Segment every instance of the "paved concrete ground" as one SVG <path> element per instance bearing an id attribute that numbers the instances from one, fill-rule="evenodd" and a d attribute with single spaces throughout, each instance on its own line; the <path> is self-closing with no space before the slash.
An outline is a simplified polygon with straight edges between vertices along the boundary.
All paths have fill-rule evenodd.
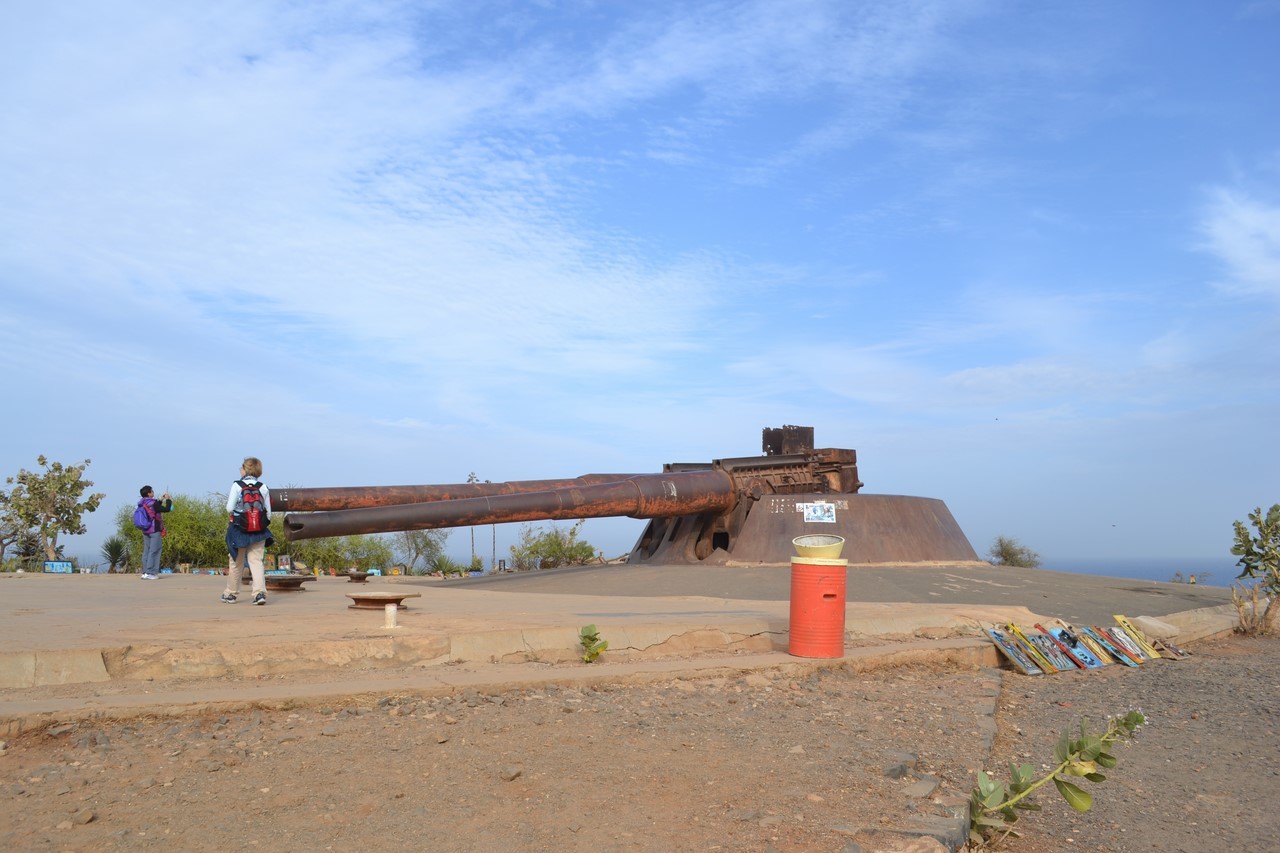
<path id="1" fill-rule="evenodd" d="M 626 675 L 806 662 L 786 654 L 790 589 L 789 567 L 669 567 L 610 565 L 452 581 L 409 578 L 372 578 L 366 587 L 328 576 L 306 584 L 302 591 L 272 593 L 267 607 L 218 602 L 225 580 L 218 576 L 166 576 L 156 582 L 118 575 L 0 575 L 0 723 L 75 711 L 98 713 L 226 699 L 228 680 L 238 680 L 234 695 L 240 701 L 386 689 L 392 684 L 412 690 Z M 1057 617 L 1073 623 L 1112 624 L 1111 614 L 1160 618 L 1182 642 L 1228 630 L 1235 621 L 1228 588 L 968 565 L 956 566 L 859 566 L 847 570 L 846 657 L 867 666 L 904 656 L 968 654 L 984 666 L 998 663 L 992 646 L 980 637 L 980 626 L 1012 621 L 1023 626 Z M 390 629 L 381 610 L 350 610 L 348 594 L 364 590 L 418 591 Z M 577 662 L 579 628 L 594 623 L 611 647 L 590 669 Z"/>

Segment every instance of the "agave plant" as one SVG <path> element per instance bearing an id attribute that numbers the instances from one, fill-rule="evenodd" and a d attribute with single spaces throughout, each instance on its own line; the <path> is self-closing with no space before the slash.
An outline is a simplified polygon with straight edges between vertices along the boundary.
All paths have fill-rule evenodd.
<path id="1" fill-rule="evenodd" d="M 130 558 L 129 542 L 119 535 L 110 537 L 104 541 L 101 550 L 101 555 L 109 566 L 108 571 L 114 573 L 118 567 L 123 568 L 128 562 Z"/>

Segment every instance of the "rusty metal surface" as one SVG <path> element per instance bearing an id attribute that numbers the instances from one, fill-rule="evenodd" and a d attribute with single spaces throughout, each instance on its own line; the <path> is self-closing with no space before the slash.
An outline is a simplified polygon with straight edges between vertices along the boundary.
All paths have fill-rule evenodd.
<path id="1" fill-rule="evenodd" d="M 943 501 L 927 497 L 861 494 L 854 495 L 804 494 L 800 495 L 769 495 L 755 502 L 738 531 L 715 555 L 718 562 L 749 564 L 786 564 L 794 554 L 792 538 L 809 534 L 827 534 L 845 537 L 846 542 L 841 556 L 851 564 L 866 563 L 976 562 L 980 559 Z M 670 563 L 691 562 L 692 542 L 700 536 L 696 517 L 651 521 L 629 557 L 629 563 Z M 833 522 L 805 521 L 804 504 L 832 503 Z"/>
<path id="2" fill-rule="evenodd" d="M 590 474 L 568 479 L 410 486 L 277 489 L 272 492 L 273 509 L 284 514 L 284 533 L 290 540 L 530 521 L 546 521 L 625 516 L 651 520 L 630 554 L 631 562 L 694 564 L 706 561 L 724 563 L 786 563 L 792 554 L 791 539 L 806 533 L 830 533 L 847 538 L 845 557 L 852 562 L 976 562 L 977 556 L 943 503 L 935 499 L 881 495 L 860 495 L 856 450 L 814 447 L 811 427 L 787 426 L 762 432 L 763 456 L 726 458 L 694 463 L 667 463 L 660 474 Z M 805 520 L 804 505 L 826 502 L 832 521 Z"/>
<path id="3" fill-rule="evenodd" d="M 274 513 L 332 511 L 377 506 L 408 504 L 522 493 L 622 481 L 636 474 L 588 474 L 576 478 L 480 483 L 339 487 L 271 488 L 272 509 Z"/>
<path id="4" fill-rule="evenodd" d="M 800 453 L 814 449 L 814 428 L 791 425 L 785 425 L 780 428 L 765 428 L 762 432 L 762 452 L 770 456 L 784 454 Z"/>
<path id="5" fill-rule="evenodd" d="M 571 520 L 585 518 L 628 516 L 638 518 L 653 518 L 692 513 L 724 513 L 737 503 L 733 479 L 721 470 L 635 476 L 621 481 L 539 491 L 416 503 L 286 515 L 284 524 L 286 535 L 292 540 L 335 536 L 539 520 Z"/>

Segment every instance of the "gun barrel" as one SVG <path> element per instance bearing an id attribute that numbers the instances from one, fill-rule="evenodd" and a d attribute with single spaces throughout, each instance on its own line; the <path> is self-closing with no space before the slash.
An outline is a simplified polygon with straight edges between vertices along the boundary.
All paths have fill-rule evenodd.
<path id="1" fill-rule="evenodd" d="M 631 476 L 622 480 L 602 482 L 583 482 L 536 491 L 523 491 L 457 498 L 429 498 L 424 502 L 287 514 L 284 520 L 285 534 L 289 540 L 538 520 L 558 520 L 625 516 L 647 519 L 727 512 L 739 501 L 733 477 L 720 469 L 705 470 Z M 291 495 L 289 505 L 296 508 L 301 501 Z M 506 484 L 466 484 L 471 485 L 510 485 Z M 425 489 L 455 487 L 420 487 Z"/>
<path id="2" fill-rule="evenodd" d="M 623 481 L 638 474 L 588 474 L 575 478 L 478 483 L 386 486 L 287 488 L 271 488 L 272 510 L 276 513 L 329 511 L 381 506 L 412 504 L 544 491 Z"/>

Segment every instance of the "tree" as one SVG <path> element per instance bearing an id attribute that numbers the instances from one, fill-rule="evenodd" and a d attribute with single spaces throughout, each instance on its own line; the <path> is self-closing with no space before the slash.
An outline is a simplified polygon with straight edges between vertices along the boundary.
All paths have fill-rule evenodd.
<path id="1" fill-rule="evenodd" d="M 385 538 L 378 535 L 361 534 L 343 537 L 342 545 L 347 563 L 362 571 L 390 566 L 394 559 L 392 549 Z"/>
<path id="2" fill-rule="evenodd" d="M 185 563 L 200 566 L 225 567 L 228 558 L 225 540 L 227 524 L 225 497 L 212 493 L 202 498 L 185 495 L 173 496 L 173 511 L 163 514 L 165 534 L 162 540 L 161 563 L 170 566 Z M 141 558 L 144 535 L 132 522 L 134 504 L 119 507 L 116 514 L 116 535 L 128 543 L 129 559 Z"/>
<path id="3" fill-rule="evenodd" d="M 117 567 L 125 567 L 130 557 L 130 550 L 128 540 L 118 535 L 113 535 L 104 541 L 101 550 L 101 555 L 108 564 L 108 572 L 114 573 Z"/>
<path id="4" fill-rule="evenodd" d="M 1040 564 L 1040 555 L 1011 537 L 998 536 L 994 541 L 988 552 L 991 562 L 996 565 L 1031 568 L 1038 568 Z"/>
<path id="5" fill-rule="evenodd" d="M 1277 603 L 1280 599 L 1280 504 L 1274 504 L 1264 516 L 1259 506 L 1248 517 L 1257 533 L 1253 536 L 1245 524 L 1238 520 L 1234 521 L 1235 540 L 1230 553 L 1239 557 L 1237 564 L 1243 569 L 1236 579 L 1259 579 L 1245 591 L 1249 600 L 1233 589 L 1233 601 L 1240 615 L 1241 627 L 1246 633 L 1267 634 L 1272 632 L 1277 613 Z M 1264 610 L 1259 614 L 1259 595 L 1268 599 Z M 1251 601 L 1251 608 L 1245 606 Z"/>
<path id="6" fill-rule="evenodd" d="M 437 557 L 443 554 L 446 541 L 452 531 L 447 529 L 416 530 L 396 532 L 392 537 L 392 547 L 400 561 L 405 565 L 409 574 L 425 574 L 430 570 Z"/>
<path id="7" fill-rule="evenodd" d="M 328 537 L 291 542 L 278 540 L 273 549 L 276 553 L 288 554 L 296 566 L 300 563 L 310 568 L 323 570 L 329 568 L 345 571 L 353 566 L 360 570 L 387 567 L 394 559 L 391 545 L 383 536 L 363 534 L 340 537 Z"/>
<path id="8" fill-rule="evenodd" d="M 9 547 L 17 543 L 27 530 L 14 512 L 10 500 L 10 492 L 3 489 L 0 493 L 0 566 L 4 565 L 4 556 Z"/>
<path id="9" fill-rule="evenodd" d="M 516 570 L 542 569 L 584 564 L 596 559 L 596 549 L 586 541 L 578 541 L 578 535 L 585 520 L 578 520 L 566 531 L 553 523 L 545 530 L 529 524 L 522 525 L 519 542 L 511 546 L 512 564 Z"/>
<path id="10" fill-rule="evenodd" d="M 105 497 L 105 493 L 94 493 L 81 500 L 86 490 L 93 486 L 93 482 L 83 479 L 83 475 L 90 462 L 87 458 L 81 465 L 64 466 L 59 462 L 49 463 L 43 454 L 36 460 L 44 470 L 41 474 L 23 469 L 15 476 L 7 478 L 6 483 L 15 484 L 7 499 L 12 512 L 22 529 L 35 530 L 46 559 L 54 561 L 59 550 L 57 540 L 60 533 L 75 535 L 83 534 L 86 529 L 82 519 L 84 513 L 95 511 Z"/>

